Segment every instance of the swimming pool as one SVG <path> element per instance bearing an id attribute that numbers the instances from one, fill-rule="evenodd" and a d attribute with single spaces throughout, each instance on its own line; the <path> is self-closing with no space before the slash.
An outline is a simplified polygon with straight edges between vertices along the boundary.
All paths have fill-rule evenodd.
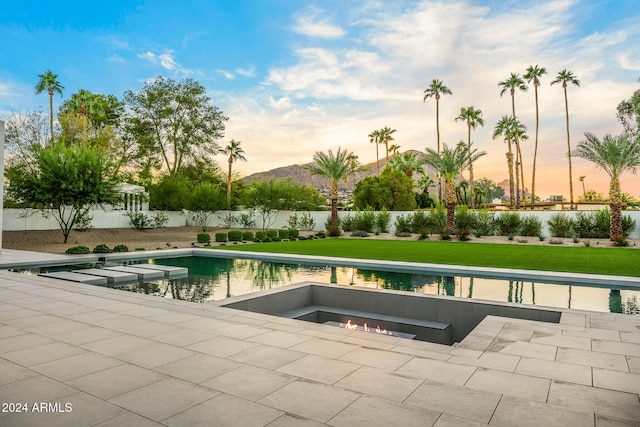
<path id="1" fill-rule="evenodd" d="M 172 258 L 157 258 L 129 261 L 125 263 L 155 263 L 189 268 L 188 278 L 167 280 L 118 286 L 121 290 L 195 302 L 219 301 L 231 297 L 306 281 L 383 289 L 389 289 L 433 295 L 442 295 L 544 306 L 633 314 L 640 315 L 640 290 L 623 286 L 605 287 L 584 283 L 569 284 L 508 278 L 493 278 L 458 275 L 397 271 L 359 267 L 277 262 L 252 259 L 189 256 Z"/>

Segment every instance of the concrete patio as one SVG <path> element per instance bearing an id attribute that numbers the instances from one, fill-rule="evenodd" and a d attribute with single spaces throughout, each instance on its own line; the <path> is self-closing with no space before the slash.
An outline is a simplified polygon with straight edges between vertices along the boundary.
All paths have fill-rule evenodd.
<path id="1" fill-rule="evenodd" d="M 0 271 L 0 394 L 3 406 L 0 418 L 1 426 L 199 426 L 291 426 L 295 425 L 370 426 L 400 425 L 405 426 L 625 426 L 640 425 L 640 317 L 563 309 L 560 324 L 489 316 L 458 345 L 448 346 L 366 333 L 220 307 L 213 304 L 196 304 L 45 278 Z M 2 250 L 1 263 L 44 255 Z M 17 406 L 27 412 L 15 413 Z"/>

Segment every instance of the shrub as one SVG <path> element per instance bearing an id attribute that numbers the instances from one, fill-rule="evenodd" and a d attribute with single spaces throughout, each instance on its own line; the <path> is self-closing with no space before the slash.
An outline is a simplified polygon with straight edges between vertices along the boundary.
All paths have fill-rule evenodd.
<path id="1" fill-rule="evenodd" d="M 402 215 L 400 215 L 396 217 L 394 224 L 395 231 L 395 235 L 398 236 L 402 233 L 407 233 L 411 232 L 411 221 L 406 217 Z"/>
<path id="2" fill-rule="evenodd" d="M 219 219 L 221 219 L 224 228 L 230 228 L 234 225 L 238 223 L 239 218 L 234 215 L 230 212 L 227 213 L 227 214 L 221 217 L 219 215 Z"/>
<path id="3" fill-rule="evenodd" d="M 133 250 L 138 251 L 144 251 L 147 249 L 143 248 L 137 247 L 139 248 L 136 248 Z"/>
<path id="4" fill-rule="evenodd" d="M 494 213 L 486 209 L 482 209 L 476 213 L 476 224 L 475 233 L 476 237 L 491 236 L 495 233 L 496 225 L 495 217 Z"/>
<path id="5" fill-rule="evenodd" d="M 254 240 L 254 233 L 251 231 L 243 231 L 242 234 L 242 240 L 245 241 L 250 241 Z"/>
<path id="6" fill-rule="evenodd" d="M 160 211 L 154 212 L 154 216 L 152 220 L 153 222 L 153 227 L 157 228 L 161 228 L 165 227 L 169 220 L 169 219 L 168 215 L 164 212 Z"/>
<path id="7" fill-rule="evenodd" d="M 278 230 L 275 230 L 271 229 L 266 231 L 268 237 L 272 239 L 278 236 Z"/>
<path id="8" fill-rule="evenodd" d="M 572 221 L 566 214 L 562 213 L 553 213 L 547 222 L 547 226 L 552 237 L 572 237 L 573 232 L 572 225 Z"/>
<path id="9" fill-rule="evenodd" d="M 471 232 L 471 230 L 475 228 L 475 217 L 473 213 L 465 206 L 458 206 L 455 213 L 454 221 L 456 232 L 457 237 L 461 240 L 468 240 L 468 237 Z"/>
<path id="10" fill-rule="evenodd" d="M 278 237 L 283 240 L 289 239 L 290 236 L 289 231 L 288 229 L 282 229 L 278 230 Z"/>
<path id="11" fill-rule="evenodd" d="M 429 220 L 430 224 L 433 224 L 432 232 L 442 233 L 442 231 L 446 229 L 447 215 L 446 209 L 443 203 L 439 203 L 436 208 L 430 211 L 429 216 Z"/>
<path id="12" fill-rule="evenodd" d="M 118 245 L 117 245 L 113 248 L 113 252 L 129 252 L 129 248 L 126 245 L 120 244 Z"/>
<path id="13" fill-rule="evenodd" d="M 215 234 L 215 242 L 223 243 L 228 241 L 228 234 L 225 232 L 218 232 L 216 233 Z"/>
<path id="14" fill-rule="evenodd" d="M 310 213 L 308 212 L 303 212 L 299 220 L 299 227 L 300 229 L 305 231 L 309 231 L 313 230 L 316 224 L 314 219 Z"/>
<path id="15" fill-rule="evenodd" d="M 138 230 L 143 230 L 153 228 L 153 220 L 143 213 L 139 212 L 128 211 L 123 214 L 129 218 L 129 222 L 131 226 Z"/>
<path id="16" fill-rule="evenodd" d="M 539 236 L 542 232 L 542 222 L 537 216 L 533 215 L 528 215 L 523 218 L 522 223 L 520 229 L 520 235 L 525 236 Z"/>
<path id="17" fill-rule="evenodd" d="M 369 235 L 366 231 L 362 230 L 356 230 L 355 232 L 354 230 L 351 234 L 352 237 L 369 237 Z"/>
<path id="18" fill-rule="evenodd" d="M 498 231 L 498 235 L 514 235 L 518 234 L 521 224 L 522 220 L 520 216 L 517 212 L 508 212 L 500 214 L 496 220 L 496 224 Z"/>
<path id="19" fill-rule="evenodd" d="M 353 221 L 353 230 L 363 230 L 369 232 L 373 232 L 374 227 L 376 222 L 376 216 L 373 208 L 370 207 L 363 210 L 359 210 L 354 214 Z"/>
<path id="20" fill-rule="evenodd" d="M 624 215 L 622 216 L 622 220 L 623 236 L 628 237 L 635 231 L 636 227 L 636 221 L 633 219 L 628 215 Z"/>
<path id="21" fill-rule="evenodd" d="M 274 242 L 280 242 L 282 239 L 278 236 L 274 236 L 276 237 L 271 238 L 271 241 Z"/>
<path id="22" fill-rule="evenodd" d="M 327 228 L 327 232 L 326 236 L 325 234 L 321 232 L 317 233 L 317 237 L 321 238 L 325 238 L 328 234 L 329 237 L 339 237 L 342 233 L 342 231 L 339 225 L 334 226 L 330 224 Z"/>
<path id="23" fill-rule="evenodd" d="M 618 237 L 614 239 L 613 238 L 614 245 L 620 247 L 625 247 L 629 245 L 629 244 L 628 240 L 624 237 Z"/>
<path id="24" fill-rule="evenodd" d="M 300 233 L 298 229 L 294 228 L 289 228 L 289 237 L 292 239 L 296 239 L 300 237 Z"/>
<path id="25" fill-rule="evenodd" d="M 68 248 L 65 252 L 67 254 L 90 254 L 90 249 L 86 246 L 81 246 L 83 245 L 79 246 L 76 246 Z"/>
<path id="26" fill-rule="evenodd" d="M 587 238 L 596 238 L 598 234 L 596 228 L 596 219 L 597 215 L 580 211 L 578 211 L 575 218 L 573 222 L 573 230 L 576 235 L 580 237 Z M 608 230 L 607 235 L 608 237 Z"/>
<path id="27" fill-rule="evenodd" d="M 89 216 L 89 209 L 84 209 L 86 210 L 79 211 L 75 222 L 74 229 L 77 231 L 82 232 L 90 230 L 92 227 L 92 222 L 93 216 Z"/>
<path id="28" fill-rule="evenodd" d="M 267 234 L 266 231 L 257 231 L 255 234 L 255 236 L 256 240 L 260 241 L 264 241 L 265 238 L 267 238 Z"/>
<path id="29" fill-rule="evenodd" d="M 411 229 L 412 232 L 419 233 L 423 230 L 426 232 L 430 232 L 432 228 L 429 223 L 429 218 L 424 211 L 415 211 L 409 217 Z"/>
<path id="30" fill-rule="evenodd" d="M 241 213 L 237 219 L 242 227 L 245 228 L 255 228 L 255 219 L 253 218 L 255 214 L 254 210 L 249 210 L 249 211 Z"/>
<path id="31" fill-rule="evenodd" d="M 391 214 L 384 208 L 375 215 L 375 230 L 380 233 L 389 233 L 389 226 L 391 219 Z"/>
<path id="32" fill-rule="evenodd" d="M 205 244 L 209 244 L 211 240 L 211 238 L 210 234 L 205 232 L 202 232 L 197 234 L 197 242 L 200 243 Z"/>
<path id="33" fill-rule="evenodd" d="M 92 252 L 95 253 L 111 253 L 111 249 L 105 244 L 99 244 L 95 246 Z"/>
<path id="34" fill-rule="evenodd" d="M 230 230 L 228 233 L 228 240 L 231 242 L 236 242 L 241 241 L 243 240 L 242 231 L 238 230 Z"/>
<path id="35" fill-rule="evenodd" d="M 353 220 L 353 216 L 350 214 L 346 214 L 340 218 L 340 224 L 344 232 L 349 232 L 354 230 Z"/>

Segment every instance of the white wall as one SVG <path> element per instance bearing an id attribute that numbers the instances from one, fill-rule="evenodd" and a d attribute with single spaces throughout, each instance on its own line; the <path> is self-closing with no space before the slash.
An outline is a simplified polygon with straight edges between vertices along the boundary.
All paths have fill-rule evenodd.
<path id="1" fill-rule="evenodd" d="M 5 209 L 2 218 L 3 230 L 10 231 L 58 229 L 58 225 L 53 218 L 46 219 L 37 211 L 28 216 L 24 216 L 23 210 L 17 209 Z M 124 211 L 112 211 L 92 210 L 93 217 L 92 226 L 96 228 L 130 228 L 129 219 L 124 215 Z M 194 224 L 188 211 L 178 212 L 164 212 L 169 218 L 166 227 L 177 227 Z M 281 211 L 275 216 L 275 220 L 270 228 L 277 229 L 288 226 L 287 221 L 291 215 L 296 214 L 300 217 L 304 212 Z M 550 236 L 546 224 L 551 215 L 559 211 L 519 211 L 521 216 L 530 215 L 537 215 L 543 223 L 543 235 Z M 325 222 L 330 215 L 330 211 L 315 211 L 309 213 L 315 220 L 315 230 L 323 230 Z M 631 238 L 640 238 L 640 211 L 630 211 L 623 211 L 623 215 L 630 215 L 637 223 L 636 230 L 632 233 Z M 228 211 L 221 211 L 213 215 L 209 223 L 209 227 L 223 227 L 223 217 L 227 216 Z M 400 215 L 408 215 L 412 212 L 402 211 L 392 211 L 391 216 L 391 232 L 396 217 Z M 257 229 L 263 227 L 262 220 L 259 214 L 254 214 Z M 571 217 L 575 217 L 576 211 L 564 211 L 565 214 Z M 233 216 L 238 216 L 247 211 L 232 211 Z M 355 212 L 339 212 L 341 217 Z M 152 217 L 156 211 L 144 212 Z M 241 228 L 241 224 L 236 224 L 231 228 Z M 495 212 L 496 217 L 501 212 Z"/>

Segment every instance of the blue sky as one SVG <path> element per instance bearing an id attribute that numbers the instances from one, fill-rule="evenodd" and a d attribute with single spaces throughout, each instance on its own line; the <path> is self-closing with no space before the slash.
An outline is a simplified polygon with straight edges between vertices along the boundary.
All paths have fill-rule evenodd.
<path id="1" fill-rule="evenodd" d="M 309 161 L 316 150 L 346 148 L 355 152 L 363 163 L 375 161 L 375 150 L 366 137 L 372 130 L 386 126 L 397 129 L 396 140 L 402 150 L 435 147 L 435 101 L 423 101 L 423 90 L 433 78 L 441 79 L 454 93 L 441 99 L 441 140 L 451 146 L 467 136 L 465 124 L 453 121 L 462 107 L 472 105 L 482 110 L 486 125 L 472 133 L 476 146 L 490 153 L 475 165 L 475 178 L 486 176 L 498 181 L 507 178 L 504 143 L 491 138 L 492 129 L 501 116 L 510 113 L 510 97 L 500 97 L 497 83 L 515 72 L 522 74 L 530 64 L 548 68 L 540 89 L 541 120 L 537 194 L 569 194 L 562 87 L 548 85 L 559 71 L 567 67 L 581 80 L 581 86 L 568 88 L 573 148 L 587 131 L 600 135 L 621 132 L 615 116 L 616 105 L 640 87 L 640 3 L 636 0 L 588 1 L 571 0 L 539 1 L 432 1 L 428 0 L 228 1 L 65 1 L 65 8 L 38 0 L 29 2 L 5 2 L 0 10 L 0 120 L 12 113 L 47 106 L 47 96 L 32 93 L 39 73 L 51 68 L 65 87 L 64 97 L 54 99 L 54 109 L 79 89 L 119 96 L 127 90 L 140 90 L 148 79 L 158 76 L 196 79 L 206 87 L 213 102 L 230 118 L 222 145 L 232 138 L 242 141 L 248 162 L 237 165 L 242 174 Z M 535 124 L 533 90 L 516 94 L 516 111 L 532 136 L 523 150 L 527 188 L 530 182 Z M 607 176 L 588 163 L 578 159 L 574 161 L 574 188 L 581 193 L 578 176 L 585 175 L 585 186 L 607 193 Z M 623 181 L 623 190 L 640 197 L 640 178 L 629 173 Z"/>

